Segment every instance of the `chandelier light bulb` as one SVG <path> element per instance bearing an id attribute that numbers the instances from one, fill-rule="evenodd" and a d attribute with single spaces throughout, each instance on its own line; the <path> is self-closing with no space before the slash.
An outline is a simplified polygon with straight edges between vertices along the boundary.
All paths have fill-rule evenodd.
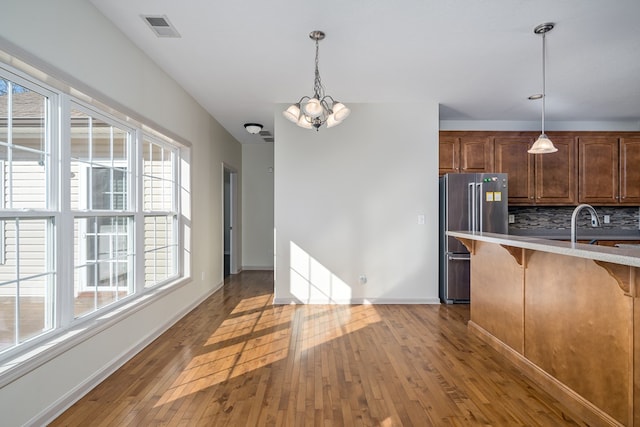
<path id="1" fill-rule="evenodd" d="M 313 128 L 312 124 L 311 119 L 307 118 L 308 117 L 303 114 L 302 113 L 296 123 L 298 126 L 307 129 L 311 129 Z"/>
<path id="2" fill-rule="evenodd" d="M 336 121 L 341 122 L 347 117 L 348 117 L 351 111 L 350 109 L 340 102 L 335 102 L 332 109 Z"/>
<path id="3" fill-rule="evenodd" d="M 303 106 L 303 111 L 309 116 L 313 118 L 319 117 L 324 111 L 323 107 L 319 99 L 314 97 L 308 100 Z"/>
<path id="4" fill-rule="evenodd" d="M 283 112 L 283 116 L 289 120 L 294 123 L 297 123 L 300 116 L 300 105 L 301 104 L 297 103 L 290 106 L 284 111 Z"/>
<path id="5" fill-rule="evenodd" d="M 336 120 L 335 118 L 335 114 L 333 113 L 327 117 L 326 123 L 326 127 L 329 128 L 333 127 L 341 123 L 341 122 Z"/>

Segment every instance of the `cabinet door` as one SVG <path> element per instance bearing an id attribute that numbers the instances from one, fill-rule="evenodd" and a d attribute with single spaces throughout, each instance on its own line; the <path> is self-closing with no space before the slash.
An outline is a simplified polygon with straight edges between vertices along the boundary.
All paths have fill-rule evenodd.
<path id="1" fill-rule="evenodd" d="M 508 174 L 508 201 L 509 205 L 530 205 L 533 201 L 533 155 L 528 154 L 527 151 L 533 142 L 534 138 L 532 134 L 523 133 L 519 135 L 499 136 L 494 137 L 495 169 L 496 172 Z"/>
<path id="2" fill-rule="evenodd" d="M 627 137 L 621 138 L 619 146 L 620 154 L 619 158 L 620 162 L 620 190 L 619 188 L 620 203 L 636 205 L 640 204 L 640 136 L 635 137 Z"/>
<path id="3" fill-rule="evenodd" d="M 446 136 L 441 133 L 439 140 L 439 175 L 443 175 L 447 173 L 454 173 L 459 172 L 460 144 L 459 138 L 451 136 Z"/>
<path id="4" fill-rule="evenodd" d="M 536 204 L 550 205 L 558 205 L 575 204 L 577 199 L 576 143 L 573 137 L 548 132 L 549 137 L 558 150 L 557 152 L 548 154 L 539 154 L 535 155 L 535 200 Z"/>
<path id="5" fill-rule="evenodd" d="M 493 155 L 493 138 L 486 134 L 478 136 L 464 136 L 460 137 L 460 172 L 471 173 L 494 172 Z"/>
<path id="6" fill-rule="evenodd" d="M 579 152 L 579 202 L 593 204 L 618 204 L 618 189 L 619 184 L 618 171 L 618 138 L 614 136 L 580 136 L 578 140 Z"/>

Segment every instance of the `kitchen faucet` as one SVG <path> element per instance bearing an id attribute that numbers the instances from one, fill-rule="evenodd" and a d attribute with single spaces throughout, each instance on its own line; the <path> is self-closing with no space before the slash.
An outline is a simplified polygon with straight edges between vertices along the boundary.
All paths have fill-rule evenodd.
<path id="1" fill-rule="evenodd" d="M 577 229 L 576 220 L 577 214 L 584 208 L 588 209 L 591 215 L 591 221 L 592 227 L 601 226 L 599 219 L 595 210 L 591 205 L 587 204 L 579 204 L 574 210 L 572 214 L 571 221 L 571 242 L 576 244 L 576 227 Z"/>

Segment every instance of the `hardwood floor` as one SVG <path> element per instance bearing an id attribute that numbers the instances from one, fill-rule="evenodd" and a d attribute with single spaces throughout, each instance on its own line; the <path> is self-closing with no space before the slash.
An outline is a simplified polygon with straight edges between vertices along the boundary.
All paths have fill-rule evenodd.
<path id="1" fill-rule="evenodd" d="M 249 271 L 227 278 L 223 290 L 212 296 L 54 421 L 51 426 L 223 426 L 299 426 L 384 426 L 539 426 L 584 425 L 580 420 L 573 419 L 560 404 L 521 375 L 497 353 L 467 332 L 469 306 L 407 305 L 356 305 L 352 306 L 272 305 L 273 273 Z"/>

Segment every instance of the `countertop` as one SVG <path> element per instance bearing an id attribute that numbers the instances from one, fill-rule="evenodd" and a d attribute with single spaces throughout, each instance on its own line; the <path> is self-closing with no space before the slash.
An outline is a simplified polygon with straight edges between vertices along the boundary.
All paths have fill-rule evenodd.
<path id="1" fill-rule="evenodd" d="M 492 233 L 486 233 L 462 231 L 448 231 L 447 235 L 454 237 L 480 241 L 521 248 L 589 259 L 636 267 L 640 267 L 640 249 L 632 247 L 612 247 L 570 242 L 532 237 Z M 621 239 L 610 239 L 613 240 L 623 240 Z M 580 240 L 580 233 L 578 237 Z"/>
<path id="2" fill-rule="evenodd" d="M 626 230 L 606 228 L 578 228 L 576 235 L 578 240 L 596 240 L 609 241 L 640 240 L 640 229 L 630 230 Z M 554 240 L 570 240 L 570 229 L 518 229 L 510 228 L 508 232 L 510 235 L 528 237 L 535 237 Z"/>

